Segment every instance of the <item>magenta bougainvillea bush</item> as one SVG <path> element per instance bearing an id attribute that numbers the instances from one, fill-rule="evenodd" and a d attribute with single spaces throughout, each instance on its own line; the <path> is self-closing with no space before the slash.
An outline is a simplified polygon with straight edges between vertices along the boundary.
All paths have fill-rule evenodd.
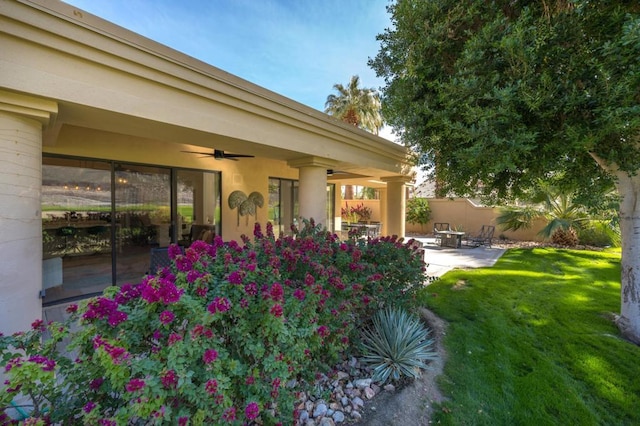
<path id="1" fill-rule="evenodd" d="M 303 230 L 294 229 L 293 235 L 275 239 L 269 223 L 264 234 L 257 224 L 252 238 L 243 238 L 242 244 L 216 239 L 211 245 L 199 240 L 183 252 L 177 245 L 169 248 L 173 266 L 134 284 L 107 288 L 103 295 L 69 307 L 69 320 L 63 323 L 34 322 L 31 330 L 0 338 L 0 364 L 6 379 L 0 391 L 0 424 L 11 424 L 18 416 L 29 417 L 27 425 L 52 423 L 109 425 L 132 424 L 293 424 L 296 395 L 305 384 L 312 384 L 316 374 L 326 372 L 352 350 L 359 326 L 382 306 L 411 304 L 415 289 L 423 283 L 424 262 L 412 241 L 405 243 L 396 237 L 344 241 L 306 221 Z"/>

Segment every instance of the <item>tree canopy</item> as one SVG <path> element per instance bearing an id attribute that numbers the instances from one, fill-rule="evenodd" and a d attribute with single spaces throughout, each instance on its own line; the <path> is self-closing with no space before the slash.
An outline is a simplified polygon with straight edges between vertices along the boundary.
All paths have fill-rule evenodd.
<path id="1" fill-rule="evenodd" d="M 601 200 L 603 193 L 614 185 L 620 198 L 620 225 L 622 240 L 621 312 L 616 322 L 624 336 L 640 345 L 640 232 L 640 89 L 640 3 L 636 0 L 398 0 L 388 7 L 393 25 L 378 37 L 382 47 L 369 64 L 386 80 L 382 98 L 384 117 L 407 145 L 414 147 L 430 167 L 442 193 L 454 192 L 459 195 L 482 195 L 502 200 L 518 196 L 539 181 L 552 178 L 560 186 L 576 192 L 585 201 Z"/>
<path id="2" fill-rule="evenodd" d="M 640 152 L 637 141 L 640 124 L 640 4 L 635 1 L 544 0 L 540 1 L 400 0 L 388 7 L 394 25 L 378 37 L 381 43 L 380 52 L 369 64 L 386 80 L 383 92 L 383 113 L 387 122 L 399 132 L 404 143 L 417 149 L 443 185 L 441 190 L 462 195 L 482 193 L 503 198 L 517 195 L 541 178 L 562 176 L 566 183 L 596 193 L 612 184 L 611 167 L 632 173 L 640 168 Z M 600 168 L 595 159 L 604 162 L 608 168 Z"/>
<path id="3" fill-rule="evenodd" d="M 381 114 L 381 106 L 379 94 L 374 88 L 361 88 L 359 76 L 353 75 L 347 87 L 337 83 L 333 87 L 339 94 L 330 94 L 327 98 L 325 105 L 325 112 L 341 120 L 366 130 L 377 135 L 379 130 L 382 126 L 383 122 Z"/>

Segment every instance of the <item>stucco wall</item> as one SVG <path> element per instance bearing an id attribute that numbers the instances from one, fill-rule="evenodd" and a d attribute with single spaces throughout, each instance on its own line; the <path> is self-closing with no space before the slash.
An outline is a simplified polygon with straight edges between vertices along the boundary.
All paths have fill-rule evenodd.
<path id="1" fill-rule="evenodd" d="M 407 232 L 425 233 L 430 234 L 433 229 L 433 223 L 438 222 L 450 223 L 451 228 L 467 232 L 473 234 L 477 233 L 483 225 L 496 225 L 496 218 L 499 214 L 499 208 L 493 207 L 477 206 L 467 199 L 428 199 L 429 205 L 431 209 L 431 221 L 421 229 L 420 225 L 416 225 L 407 223 Z M 536 221 L 531 228 L 517 231 L 505 231 L 496 226 L 495 238 L 502 236 L 509 239 L 525 241 L 538 241 L 542 239 L 537 234 L 544 225 L 543 221 Z"/>
<path id="2" fill-rule="evenodd" d="M 449 223 L 452 228 L 474 234 L 478 232 L 483 225 L 496 225 L 496 218 L 499 214 L 499 208 L 478 206 L 466 199 L 428 199 L 432 214 L 430 222 L 422 227 L 417 224 L 406 223 L 406 233 L 431 234 L 434 222 L 442 222 Z M 538 241 L 542 238 L 536 234 L 546 225 L 543 221 L 537 221 L 531 228 L 517 231 L 505 231 L 497 227 L 495 234 L 496 239 L 502 236 L 509 239 L 524 241 Z M 372 209 L 372 221 L 380 221 L 380 200 L 343 200 L 342 207 L 362 204 Z"/>

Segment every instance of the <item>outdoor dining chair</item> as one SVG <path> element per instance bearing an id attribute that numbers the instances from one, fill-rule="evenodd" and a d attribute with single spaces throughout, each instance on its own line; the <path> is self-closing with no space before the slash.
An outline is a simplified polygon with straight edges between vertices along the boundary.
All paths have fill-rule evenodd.
<path id="1" fill-rule="evenodd" d="M 442 241 L 442 237 L 441 233 L 444 231 L 451 231 L 449 223 L 434 223 L 434 231 L 435 241 L 436 245 L 440 245 Z"/>
<path id="2" fill-rule="evenodd" d="M 485 246 L 490 248 L 491 246 L 495 230 L 495 226 L 487 225 L 482 225 L 480 232 L 476 236 L 472 236 L 467 239 L 467 246 L 477 247 L 481 245 Z"/>

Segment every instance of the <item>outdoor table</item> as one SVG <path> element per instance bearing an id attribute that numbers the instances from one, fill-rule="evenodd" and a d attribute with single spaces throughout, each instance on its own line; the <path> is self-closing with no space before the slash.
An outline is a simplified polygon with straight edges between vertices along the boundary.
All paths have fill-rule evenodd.
<path id="1" fill-rule="evenodd" d="M 462 238 L 465 234 L 464 232 L 454 231 L 437 231 L 441 236 L 441 247 L 462 248 Z"/>
<path id="2" fill-rule="evenodd" d="M 346 224 L 347 228 L 352 229 L 356 229 L 360 231 L 360 235 L 366 236 L 375 237 L 379 231 L 380 225 L 374 224 L 357 223 L 355 224 Z"/>

